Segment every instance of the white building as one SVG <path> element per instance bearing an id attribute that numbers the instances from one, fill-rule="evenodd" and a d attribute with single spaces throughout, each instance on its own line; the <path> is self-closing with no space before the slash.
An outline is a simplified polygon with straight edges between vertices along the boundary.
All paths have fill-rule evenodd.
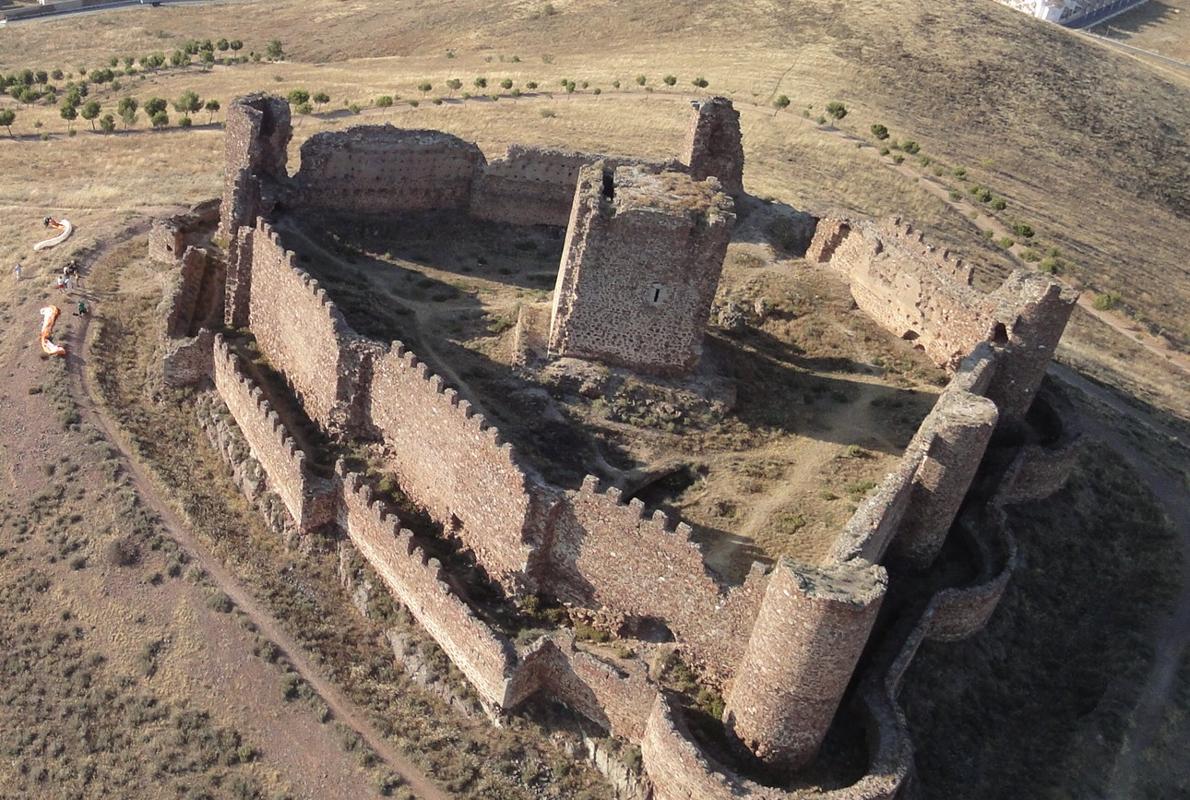
<path id="1" fill-rule="evenodd" d="M 1148 0 L 998 0 L 1002 3 L 1039 18 L 1069 27 L 1080 28 L 1095 24 L 1124 12 L 1142 4 Z"/>

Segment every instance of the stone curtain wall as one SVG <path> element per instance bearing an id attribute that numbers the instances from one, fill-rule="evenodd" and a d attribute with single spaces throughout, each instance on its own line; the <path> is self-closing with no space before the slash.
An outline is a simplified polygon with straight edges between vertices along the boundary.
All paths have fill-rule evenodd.
<path id="1" fill-rule="evenodd" d="M 477 172 L 469 213 L 478 218 L 519 225 L 545 225 L 565 227 L 569 221 L 581 167 L 603 160 L 610 170 L 623 165 L 638 165 L 652 171 L 680 171 L 685 168 L 677 162 L 655 163 L 634 159 L 554 149 L 511 145 L 502 158 L 490 161 Z"/>
<path id="2" fill-rule="evenodd" d="M 273 367 L 284 375 L 310 417 L 328 430 L 346 425 L 352 414 L 351 406 L 363 401 L 360 383 L 368 350 L 347 324 L 341 313 L 317 282 L 297 266 L 295 255 L 282 247 L 279 237 L 262 221 L 252 236 L 250 304 L 250 326 L 263 352 Z"/>
<path id="3" fill-rule="evenodd" d="M 218 198 L 198 204 L 185 213 L 153 221 L 149 235 L 149 257 L 168 263 L 180 259 L 188 246 L 199 246 L 208 243 L 219 223 L 221 202 Z"/>
<path id="4" fill-rule="evenodd" d="M 414 545 L 411 532 L 400 529 L 398 520 L 384 513 L 359 475 L 348 473 L 340 462 L 337 472 L 343 484 L 340 524 L 362 555 L 383 579 L 395 598 L 401 602 L 441 647 L 472 684 L 488 707 L 503 707 L 516 662 L 516 654 L 508 641 L 495 633 L 474 615 L 465 602 L 452 593 L 442 578 L 440 564 Z"/>
<path id="5" fill-rule="evenodd" d="M 978 343 L 994 338 L 995 301 L 969 285 L 970 270 L 943 251 L 925 256 L 910 226 L 896 222 L 878 227 L 864 223 L 851 223 L 840 239 L 839 227 L 820 224 L 807 256 L 820 257 L 828 252 L 830 265 L 844 273 L 850 282 L 852 295 L 860 309 L 896 336 L 911 339 L 937 363 L 954 368 Z"/>
<path id="6" fill-rule="evenodd" d="M 213 378 L 216 390 L 228 408 L 250 447 L 253 456 L 266 471 L 269 485 L 282 499 L 299 529 L 311 530 L 332 521 L 334 517 L 330 486 L 324 481 L 309 474 L 305 467 L 305 455 L 290 436 L 260 389 L 245 374 L 236 355 L 232 353 L 220 335 L 214 339 Z"/>
<path id="7" fill-rule="evenodd" d="M 386 126 L 361 126 L 342 132 L 315 133 L 301 148 L 301 169 L 294 178 L 304 206 L 341 212 L 388 213 L 434 209 L 467 208 L 470 202 L 473 182 L 477 171 L 486 161 L 476 145 L 442 132 L 426 130 L 407 130 Z"/>
<path id="8" fill-rule="evenodd" d="M 499 432 L 472 408 L 400 343 L 394 342 L 389 352 L 375 362 L 370 395 L 370 418 L 388 445 L 401 488 L 472 551 L 490 575 L 511 591 L 531 585 L 530 560 L 541 539 L 540 525 L 549 501 L 537 480 L 522 466 L 511 445 L 500 441 Z"/>
<path id="9" fill-rule="evenodd" d="M 921 232 L 896 219 L 880 223 L 833 220 L 820 221 L 806 258 L 830 265 L 847 275 L 855 303 L 885 329 L 918 345 L 937 363 L 952 369 L 984 342 L 1001 351 L 995 378 L 987 391 L 1006 421 L 1020 423 L 1031 404 L 1077 300 L 1078 293 L 1039 273 L 1016 271 L 996 290 L 986 294 L 971 287 L 972 268 L 945 250 L 928 245 Z"/>
<path id="10" fill-rule="evenodd" d="M 561 267 L 556 286 L 550 336 L 551 354 L 595 359 L 657 374 L 681 374 L 694 368 L 701 354 L 701 345 L 735 219 L 731 199 L 719 191 L 718 181 L 695 182 L 682 173 L 651 173 L 640 167 L 621 167 L 610 173 L 603 162 L 584 168 L 576 193 Z"/>
<path id="11" fill-rule="evenodd" d="M 569 493 L 554 511 L 549 542 L 548 580 L 541 581 L 549 592 L 565 602 L 600 612 L 605 620 L 613 622 L 638 618 L 657 619 L 669 627 L 687 658 L 715 685 L 726 685 L 742 655 L 767 582 L 762 568 L 755 568 L 743 585 L 729 591 L 707 571 L 700 549 L 689 539 L 691 528 L 658 512 L 645 517 L 645 507 L 638 499 L 622 504 L 620 491 L 613 487 L 600 493 L 596 478 L 588 476 L 579 490 Z"/>
<path id="12" fill-rule="evenodd" d="M 478 173 L 471 200 L 470 213 L 478 218 L 520 225 L 544 225 L 567 226 L 581 167 L 599 160 L 600 156 L 569 151 L 512 145 L 503 158 L 491 161 Z"/>

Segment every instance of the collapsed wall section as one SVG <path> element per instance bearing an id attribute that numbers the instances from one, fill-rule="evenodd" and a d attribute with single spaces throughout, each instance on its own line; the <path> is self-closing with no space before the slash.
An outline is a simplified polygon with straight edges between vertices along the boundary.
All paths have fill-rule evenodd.
<path id="1" fill-rule="evenodd" d="M 149 254 L 151 258 L 166 262 L 174 261 L 181 258 L 189 246 L 201 246 L 207 243 L 218 226 L 220 215 L 221 200 L 215 199 L 198 204 L 187 212 L 162 219 L 155 220 L 152 224 L 149 235 Z"/>
<path id="2" fill-rule="evenodd" d="M 639 167 L 620 167 L 613 172 L 600 162 L 582 169 L 575 196 L 553 303 L 549 347 L 551 355 L 593 359 L 655 374 L 681 374 L 692 370 L 700 358 L 703 338 L 735 219 L 733 203 L 714 180 L 696 182 L 685 174 L 673 172 L 653 173 Z"/>
<path id="3" fill-rule="evenodd" d="M 379 346 L 362 339 L 347 324 L 341 312 L 315 280 L 297 266 L 295 254 L 284 249 L 278 235 L 262 220 L 251 236 L 251 280 L 249 298 L 249 323 L 262 351 L 274 368 L 283 374 L 311 418 L 328 431 L 349 429 L 360 424 L 363 410 L 363 385 L 371 359 Z"/>
<path id="4" fill-rule="evenodd" d="M 361 554 L 385 582 L 389 589 L 439 645 L 475 688 L 486 704 L 493 708 L 504 707 L 517 656 L 510 643 L 478 619 L 467 605 L 448 588 L 442 577 L 441 565 L 414 544 L 412 532 L 400 529 L 397 519 L 384 513 L 360 475 L 347 472 L 341 462 L 336 470 L 342 483 L 342 502 L 338 521 Z"/>
<path id="5" fill-rule="evenodd" d="M 217 335 L 214 340 L 212 376 L 216 390 L 229 410 L 249 445 L 253 456 L 266 471 L 268 484 L 282 499 L 299 529 L 307 531 L 324 525 L 334 520 L 334 504 L 332 488 L 328 482 L 310 474 L 305 466 L 306 457 L 286 430 L 260 388 L 248 378 L 237 356 L 230 349 L 222 337 Z"/>
<path id="6" fill-rule="evenodd" d="M 311 208 L 351 213 L 391 213 L 437 209 L 466 209 L 470 203 L 473 181 L 486 159 L 477 146 L 447 133 L 429 130 L 405 130 L 387 126 L 358 126 L 342 132 L 315 133 L 301 148 L 301 167 L 294 179 L 304 205 Z"/>
<path id="7" fill-rule="evenodd" d="M 391 463 L 403 491 L 473 552 L 489 574 L 511 592 L 532 587 L 531 560 L 541 541 L 541 529 L 550 500 L 544 486 L 523 466 L 510 444 L 500 441 L 499 432 L 412 353 L 395 341 L 388 353 L 375 360 L 370 393 L 370 420 L 382 436 L 391 456 Z"/>

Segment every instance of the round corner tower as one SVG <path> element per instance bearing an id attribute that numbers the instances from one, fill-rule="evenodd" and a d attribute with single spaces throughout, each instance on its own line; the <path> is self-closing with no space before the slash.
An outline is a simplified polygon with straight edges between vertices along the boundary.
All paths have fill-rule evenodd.
<path id="1" fill-rule="evenodd" d="M 782 558 L 776 565 L 770 579 L 746 650 L 727 695 L 723 720 L 732 736 L 762 762 L 778 770 L 793 770 L 813 760 L 831 723 L 871 631 L 887 585 L 884 569 L 861 560 L 813 567 Z"/>

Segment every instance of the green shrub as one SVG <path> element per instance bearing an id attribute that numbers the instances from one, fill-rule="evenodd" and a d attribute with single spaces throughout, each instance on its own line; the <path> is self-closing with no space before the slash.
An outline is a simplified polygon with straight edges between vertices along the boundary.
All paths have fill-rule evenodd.
<path id="1" fill-rule="evenodd" d="M 1122 299 L 1120 295 L 1113 291 L 1106 291 L 1095 296 L 1093 302 L 1093 307 L 1098 310 L 1103 311 L 1113 310 L 1119 306 Z"/>
<path id="2" fill-rule="evenodd" d="M 901 149 L 911 155 L 917 155 L 920 151 L 920 146 L 915 140 L 908 140 L 901 143 Z"/>
<path id="3" fill-rule="evenodd" d="M 1006 201 L 1002 198 L 997 197 L 991 201 L 991 207 L 997 211 L 1001 211 L 1005 209 L 1007 205 Z"/>
<path id="4" fill-rule="evenodd" d="M 220 591 L 211 595 L 207 602 L 208 607 L 220 613 L 230 613 L 235 607 L 234 601 L 225 593 Z"/>
<path id="5" fill-rule="evenodd" d="M 899 165 L 903 163 L 905 159 L 905 155 L 899 154 L 894 155 L 892 160 L 895 164 Z"/>
<path id="6" fill-rule="evenodd" d="M 882 141 L 889 138 L 889 130 L 884 124 L 873 124 L 870 130 L 875 138 Z"/>
<path id="7" fill-rule="evenodd" d="M 1033 249 L 1029 248 L 1020 253 L 1020 258 L 1025 261 L 1031 263 L 1035 263 L 1040 261 L 1042 257 L 1040 253 Z"/>
<path id="8" fill-rule="evenodd" d="M 1000 238 L 996 242 L 1001 248 L 1005 249 L 1009 249 L 1015 245 L 1015 241 L 1010 237 L 1005 236 Z"/>
<path id="9" fill-rule="evenodd" d="M 375 105 L 378 107 L 385 108 L 393 106 L 394 101 L 393 97 L 388 95 L 379 96 L 375 101 Z"/>
<path id="10" fill-rule="evenodd" d="M 1061 267 L 1059 259 L 1051 256 L 1045 256 L 1038 263 L 1038 268 L 1041 272 L 1052 275 L 1057 275 L 1061 273 Z"/>
<path id="11" fill-rule="evenodd" d="M 1015 235 L 1022 238 L 1031 238 L 1036 234 L 1029 224 L 1021 222 L 1017 222 L 1013 224 L 1012 229 Z"/>

